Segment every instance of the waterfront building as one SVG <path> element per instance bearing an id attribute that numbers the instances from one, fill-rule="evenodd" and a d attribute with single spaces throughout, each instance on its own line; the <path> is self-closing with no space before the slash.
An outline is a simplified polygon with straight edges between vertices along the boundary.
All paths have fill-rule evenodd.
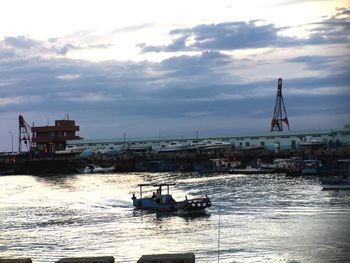
<path id="1" fill-rule="evenodd" d="M 205 149 L 205 145 L 212 147 L 213 142 L 227 143 L 236 149 L 241 150 L 245 150 L 263 148 L 269 150 L 296 150 L 305 147 L 332 147 L 344 145 L 350 145 L 350 127 L 346 124 L 343 128 L 323 130 L 299 131 L 279 131 L 231 136 L 224 136 L 196 138 L 184 137 L 179 138 L 175 137 L 161 138 L 157 137 L 149 138 L 133 138 L 93 139 L 67 140 L 67 146 L 72 147 L 84 147 L 98 153 L 105 153 L 112 152 L 116 153 L 128 150 L 142 151 L 151 150 L 155 152 L 160 152 L 167 147 L 177 144 L 181 150 L 188 149 L 193 149 L 195 145 L 200 145 L 200 149 Z M 214 145 L 222 146 L 220 144 L 214 143 Z"/>
<path id="2" fill-rule="evenodd" d="M 55 126 L 35 126 L 31 127 L 32 137 L 32 142 L 35 148 L 40 151 L 47 153 L 47 152 L 52 153 L 59 150 L 63 150 L 66 148 L 68 140 L 72 140 L 79 141 L 81 138 L 75 134 L 79 130 L 79 126 L 75 125 L 75 121 L 67 119 L 68 120 L 55 120 Z"/>

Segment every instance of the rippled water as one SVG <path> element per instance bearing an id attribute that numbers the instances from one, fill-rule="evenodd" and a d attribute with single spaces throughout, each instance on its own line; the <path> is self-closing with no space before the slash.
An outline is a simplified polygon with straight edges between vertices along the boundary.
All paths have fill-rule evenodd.
<path id="1" fill-rule="evenodd" d="M 131 174 L 113 174 L 77 175 L 61 177 L 5 176 L 0 177 L 0 257 L 31 257 L 34 262 L 53 262 L 61 257 L 110 255 L 115 257 L 116 262 L 136 262 L 141 255 L 159 253 L 192 252 L 196 255 L 196 262 L 243 262 L 317 262 L 346 261 L 350 259 L 350 191 L 322 191 L 318 177 L 291 178 L 280 175 L 234 175 L 216 174 L 203 177 L 196 174 L 164 173 L 133 173 Z M 213 205 L 205 214 L 164 214 L 137 211 L 132 208 L 131 196 L 134 191 L 138 195 L 137 183 L 176 182 L 176 186 L 172 187 L 174 198 L 180 200 L 186 195 L 190 197 L 207 194 L 212 200 Z"/>

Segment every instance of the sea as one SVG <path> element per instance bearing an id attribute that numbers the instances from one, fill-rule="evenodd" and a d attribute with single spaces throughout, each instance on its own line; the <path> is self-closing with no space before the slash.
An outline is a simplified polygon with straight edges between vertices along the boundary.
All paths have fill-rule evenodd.
<path id="1" fill-rule="evenodd" d="M 252 175 L 234 174 L 160 173 L 114 173 L 112 174 L 94 174 L 35 176 L 24 175 L 12 176 L 0 176 L 0 258 L 30 257 L 33 262 L 54 262 L 63 257 L 113 256 L 116 262 L 136 262 L 143 255 L 171 253 L 194 253 L 197 262 L 350 262 L 350 190 L 326 191 L 322 190 L 320 178 L 316 176 L 300 177 L 288 177 L 282 174 Z M 176 200 L 207 195 L 212 200 L 212 206 L 205 213 L 163 213 L 135 210 L 132 205 L 132 193 L 139 197 L 139 187 L 140 183 L 177 183 L 169 189 Z M 154 189 L 146 186 L 144 195 L 151 195 Z"/>

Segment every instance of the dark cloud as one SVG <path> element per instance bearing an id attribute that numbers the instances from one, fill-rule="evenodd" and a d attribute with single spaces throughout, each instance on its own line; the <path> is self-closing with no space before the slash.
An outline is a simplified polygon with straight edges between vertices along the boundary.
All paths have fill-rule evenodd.
<path id="1" fill-rule="evenodd" d="M 276 80 L 268 79 L 261 81 L 242 82 L 225 68 L 231 68 L 232 63 L 241 63 L 217 52 L 205 52 L 198 56 L 183 56 L 171 58 L 158 63 L 142 62 L 108 62 L 94 63 L 64 59 L 41 60 L 37 58 L 29 59 L 20 59 L 0 62 L 0 83 L 5 83 L 0 89 L 0 107 L 2 112 L 38 112 L 49 115 L 62 111 L 85 118 L 103 118 L 109 119 L 118 118 L 156 118 L 185 119 L 198 118 L 204 116 L 215 120 L 215 116 L 227 117 L 266 118 L 270 117 L 274 101 L 276 85 Z M 334 107 L 336 112 L 350 112 L 345 101 L 350 95 L 343 87 L 350 87 L 349 71 L 344 73 L 326 76 L 288 79 L 284 81 L 285 89 L 285 101 L 291 115 L 302 114 L 295 105 L 301 105 L 314 106 L 315 111 L 323 107 Z M 300 63 L 307 61 L 308 57 L 299 57 L 292 61 Z M 319 60 L 329 61 L 325 58 L 319 57 L 313 60 L 317 64 Z M 329 90 L 332 86 L 335 91 Z M 151 72 L 157 72 L 156 76 Z"/>
<path id="2" fill-rule="evenodd" d="M 316 28 L 310 29 L 311 35 L 308 43 L 313 44 L 335 44 L 339 43 L 344 44 L 348 43 L 350 35 L 350 9 L 340 9 L 337 14 L 331 17 L 320 22 L 309 24 L 314 26 Z"/>
<path id="3" fill-rule="evenodd" d="M 66 44 L 61 47 L 56 47 L 54 48 L 57 54 L 64 55 L 66 55 L 68 51 L 74 49 L 78 49 L 77 47 L 71 44 Z"/>
<path id="4" fill-rule="evenodd" d="M 163 71 L 167 71 L 167 77 L 176 76 L 180 80 L 188 79 L 185 76 L 189 76 L 193 79 L 194 76 L 205 78 L 210 77 L 217 82 L 221 78 L 217 76 L 213 78 L 219 68 L 222 70 L 225 65 L 232 63 L 232 58 L 219 52 L 213 51 L 207 51 L 198 56 L 184 56 L 174 57 L 164 60 L 159 64 L 158 68 Z"/>
<path id="5" fill-rule="evenodd" d="M 76 43 L 78 44 L 68 42 L 65 38 L 50 38 L 46 41 L 41 41 L 35 40 L 27 37 L 21 36 L 16 37 L 5 37 L 0 43 L 0 58 L 5 57 L 12 56 L 12 54 L 19 55 L 23 57 L 32 57 L 48 55 L 58 55 L 65 56 L 69 52 L 73 50 L 92 49 L 108 49 L 113 45 L 104 43 L 98 44 L 86 44 Z"/>
<path id="6" fill-rule="evenodd" d="M 5 37 L 3 41 L 5 45 L 5 46 L 15 48 L 24 49 L 28 49 L 40 45 L 40 42 L 26 37 L 24 36 L 20 36 L 16 37 Z"/>
<path id="7" fill-rule="evenodd" d="M 162 51 L 167 52 L 185 51 L 192 50 L 226 50 L 263 47 L 284 43 L 290 45 L 296 40 L 288 37 L 281 37 L 277 35 L 279 29 L 271 24 L 258 26 L 254 20 L 248 23 L 244 22 L 230 22 L 217 24 L 203 25 L 199 25 L 192 28 L 178 29 L 173 30 L 169 33 L 177 38 L 170 45 L 164 46 L 142 46 L 142 52 L 158 52 Z M 194 38 L 194 43 L 186 44 L 186 41 L 192 37 Z"/>
<path id="8" fill-rule="evenodd" d="M 350 56 L 325 56 L 315 55 L 313 56 L 301 56 L 292 58 L 287 60 L 287 62 L 297 63 L 301 63 L 306 65 L 307 69 L 313 70 L 316 71 L 324 69 L 329 69 L 335 72 L 346 72 L 349 64 L 350 62 Z"/>
<path id="9" fill-rule="evenodd" d="M 309 45 L 334 44 L 339 43 L 344 44 L 348 43 L 350 28 L 349 10 L 338 10 L 338 13 L 334 16 L 317 23 L 308 24 L 314 26 L 310 31 L 310 36 L 306 38 L 300 38 L 284 36 L 280 33 L 288 28 L 283 27 L 279 28 L 272 24 L 258 25 L 259 20 L 255 20 L 248 22 L 228 22 L 216 24 L 206 24 L 200 25 L 190 28 L 173 29 L 169 34 L 175 37 L 171 44 L 163 46 L 152 46 L 144 44 L 138 45 L 141 49 L 141 52 L 171 52 L 184 51 L 207 50 L 231 50 L 270 47 L 285 47 Z"/>
<path id="10" fill-rule="evenodd" d="M 13 58 L 15 57 L 15 53 L 13 49 L 7 48 L 1 48 L 0 46 L 0 60 L 5 59 Z"/>

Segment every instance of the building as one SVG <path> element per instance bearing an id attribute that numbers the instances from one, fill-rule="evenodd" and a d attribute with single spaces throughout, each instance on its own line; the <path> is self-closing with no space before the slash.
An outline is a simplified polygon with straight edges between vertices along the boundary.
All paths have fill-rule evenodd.
<path id="1" fill-rule="evenodd" d="M 324 130 L 302 131 L 277 131 L 244 135 L 218 137 L 196 138 L 178 138 L 174 137 L 170 138 L 136 138 L 124 139 L 120 138 L 108 139 L 95 139 L 71 140 L 67 141 L 67 145 L 71 147 L 83 147 L 99 153 L 118 152 L 124 149 L 136 149 L 145 148 L 152 149 L 152 151 L 157 152 L 166 147 L 174 143 L 193 149 L 193 145 L 200 144 L 208 145 L 208 141 L 215 141 L 228 143 L 235 148 L 245 150 L 258 148 L 262 148 L 270 150 L 276 150 L 276 148 L 283 150 L 296 150 L 307 146 L 316 147 L 334 147 L 344 145 L 350 145 L 350 128 L 346 126 L 343 128 Z M 181 150 L 185 149 L 182 146 Z"/>
<path id="2" fill-rule="evenodd" d="M 76 135 L 76 132 L 79 131 L 79 126 L 75 125 L 75 121 L 67 119 L 68 120 L 56 120 L 54 126 L 36 126 L 31 127 L 32 137 L 32 143 L 35 149 L 47 153 L 53 153 L 58 150 L 63 150 L 66 148 L 68 140 L 77 140 L 82 139 Z"/>

